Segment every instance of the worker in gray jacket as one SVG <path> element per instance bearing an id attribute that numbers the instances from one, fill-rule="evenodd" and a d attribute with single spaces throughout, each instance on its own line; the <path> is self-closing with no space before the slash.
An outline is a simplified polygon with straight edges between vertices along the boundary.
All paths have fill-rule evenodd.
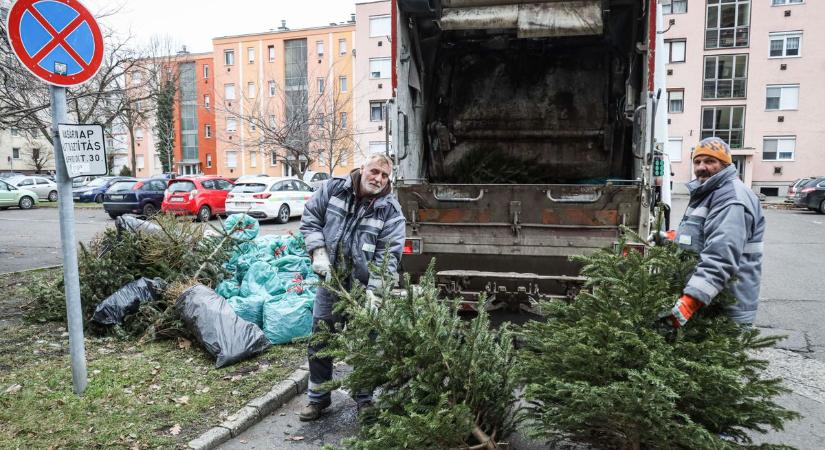
<path id="1" fill-rule="evenodd" d="M 393 161 L 384 154 L 374 154 L 369 157 L 360 169 L 356 169 L 347 176 L 333 178 L 316 191 L 306 205 L 299 230 L 304 234 L 307 250 L 312 256 L 312 270 L 327 281 L 333 268 L 339 273 L 351 273 L 350 279 L 344 280 L 345 288 L 350 289 L 356 281 L 366 287 L 368 301 L 371 307 L 379 307 L 384 278 L 369 269 L 370 262 L 378 269 L 386 265 L 387 271 L 396 277 L 405 238 L 405 218 L 392 190 L 390 179 L 393 168 Z M 311 342 L 308 347 L 308 356 L 310 373 L 308 394 L 309 402 L 302 410 L 299 417 L 302 421 L 316 420 L 331 403 L 330 392 L 321 388 L 322 384 L 333 379 L 333 358 L 320 358 L 315 356 L 321 349 L 319 345 Z M 322 321 L 326 323 L 329 330 L 334 330 L 335 325 L 345 319 L 332 313 L 337 296 L 322 287 L 317 290 L 313 311 L 313 331 L 317 330 L 318 324 Z M 372 393 L 356 394 L 355 399 L 360 409 L 372 404 Z"/>
<path id="2" fill-rule="evenodd" d="M 683 292 L 670 312 L 670 320 L 674 327 L 684 326 L 693 314 L 703 306 L 709 304 L 724 289 L 728 288 L 738 302 L 728 308 L 729 317 L 738 323 L 751 324 L 755 321 L 760 288 L 765 222 L 758 198 L 738 177 L 736 168 L 732 163 L 730 147 L 722 139 L 711 137 L 702 140 L 693 152 L 693 166 L 696 179 L 687 184 L 690 195 L 689 205 L 677 231 L 676 242 L 680 247 L 696 252 L 699 256 L 699 261 Z"/>

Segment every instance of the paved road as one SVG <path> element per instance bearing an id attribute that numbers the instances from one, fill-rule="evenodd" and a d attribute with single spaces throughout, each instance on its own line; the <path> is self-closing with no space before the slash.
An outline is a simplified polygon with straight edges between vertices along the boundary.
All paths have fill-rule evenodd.
<path id="1" fill-rule="evenodd" d="M 778 399 L 782 405 L 805 415 L 804 419 L 786 424 L 785 432 L 754 436 L 756 443 L 783 443 L 794 446 L 801 450 L 820 450 L 825 448 L 825 347 L 825 293 L 822 267 L 825 263 L 825 216 L 812 213 L 792 210 L 766 209 L 765 213 L 768 225 L 765 241 L 765 256 L 760 309 L 756 324 L 767 333 L 776 333 L 790 336 L 778 348 L 765 351 L 762 357 L 770 361 L 768 376 L 784 378 L 785 384 L 792 392 Z M 224 450 L 259 449 L 279 448 L 301 450 L 321 448 L 325 444 L 336 444 L 343 438 L 357 433 L 354 402 L 343 392 L 334 392 L 334 404 L 321 420 L 309 424 L 297 421 L 297 413 L 305 401 L 304 395 L 300 395 L 283 407 L 238 437 L 220 447 Z M 674 215 L 677 223 L 686 206 L 686 197 L 677 197 L 674 201 Z M 516 450 L 542 448 L 534 443 L 520 442 L 518 437 L 511 442 Z M 301 440 L 290 440 L 297 436 Z"/>
<path id="2" fill-rule="evenodd" d="M 62 260 L 58 208 L 36 208 L 29 210 L 8 209 L 0 212 L 0 274 L 48 266 L 62 265 Z M 75 208 L 75 227 L 77 240 L 85 243 L 109 226 L 114 226 L 114 221 L 101 209 L 91 209 Z M 298 229 L 298 219 L 294 218 L 289 223 L 281 225 L 270 222 L 263 224 L 261 233 L 270 234 L 284 234 Z M 218 226 L 218 221 L 214 219 L 209 223 Z"/>

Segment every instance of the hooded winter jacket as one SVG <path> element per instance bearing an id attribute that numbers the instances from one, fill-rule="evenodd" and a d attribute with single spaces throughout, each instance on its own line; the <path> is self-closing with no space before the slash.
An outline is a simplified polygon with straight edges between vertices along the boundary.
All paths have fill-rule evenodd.
<path id="1" fill-rule="evenodd" d="M 347 176 L 333 178 L 321 186 L 306 204 L 299 230 L 304 234 L 307 250 L 311 254 L 316 248 L 325 247 L 333 267 L 340 269 L 341 258 L 352 270 L 352 276 L 371 290 L 380 290 L 383 284 L 380 274 L 369 271 L 370 262 L 379 268 L 387 261 L 388 273 L 396 274 L 401 257 L 405 238 L 405 219 L 390 184 L 378 196 L 358 198 L 356 194 L 360 177 L 360 169 Z"/>
<path id="2" fill-rule="evenodd" d="M 760 204 L 755 194 L 739 180 L 735 166 L 730 165 L 702 183 L 698 180 L 691 181 L 687 186 L 690 193 L 689 205 L 677 231 L 676 241 L 679 246 L 697 253 L 700 259 L 683 292 L 707 305 L 716 297 L 721 290 L 727 288 L 737 300 L 736 304 L 729 307 L 728 314 L 735 321 L 741 323 L 751 323 L 755 320 L 759 296 L 765 222 Z"/>

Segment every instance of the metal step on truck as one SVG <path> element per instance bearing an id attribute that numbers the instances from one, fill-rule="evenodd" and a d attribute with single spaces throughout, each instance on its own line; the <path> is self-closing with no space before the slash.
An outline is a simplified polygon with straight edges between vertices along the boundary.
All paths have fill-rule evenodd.
<path id="1" fill-rule="evenodd" d="M 666 138 L 663 111 L 655 111 L 663 83 L 655 83 L 656 56 L 657 0 L 392 0 L 393 98 L 388 102 L 387 129 L 388 152 L 396 160 L 395 188 L 408 224 L 402 267 L 415 280 L 435 257 L 438 282 L 447 297 L 463 297 L 463 309 L 474 309 L 481 293 L 489 299 L 487 308 L 536 312 L 538 300 L 574 296 L 583 281 L 571 256 L 586 254 L 618 243 L 622 225 L 648 237 L 657 208 L 668 202 L 668 177 L 652 172 Z M 654 122 L 660 116 L 659 133 Z"/>

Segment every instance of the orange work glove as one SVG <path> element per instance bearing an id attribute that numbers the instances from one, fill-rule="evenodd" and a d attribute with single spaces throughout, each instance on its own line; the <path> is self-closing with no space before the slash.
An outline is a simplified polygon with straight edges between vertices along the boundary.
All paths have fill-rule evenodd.
<path id="1" fill-rule="evenodd" d="M 677 301 L 671 311 L 670 319 L 674 328 L 679 328 L 685 325 L 695 312 L 696 312 L 703 306 L 702 302 L 684 293 Z"/>

